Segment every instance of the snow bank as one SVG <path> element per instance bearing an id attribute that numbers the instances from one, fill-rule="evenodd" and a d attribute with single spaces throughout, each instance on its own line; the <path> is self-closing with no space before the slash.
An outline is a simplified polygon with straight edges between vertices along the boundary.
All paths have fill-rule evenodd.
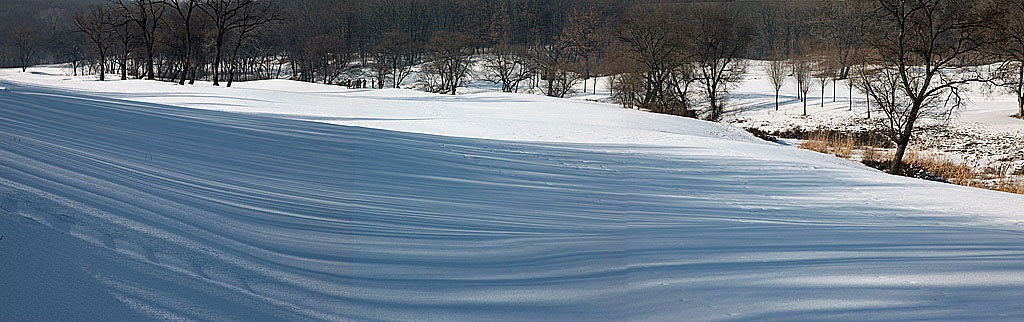
<path id="1" fill-rule="evenodd" d="M 852 320 L 1024 320 L 1024 217 L 1016 206 L 1024 197 L 885 175 L 843 160 L 763 142 L 734 127 L 583 102 L 522 95 L 480 94 L 452 97 L 400 90 L 370 91 L 279 81 L 239 84 L 238 88 L 184 87 L 147 81 L 99 82 L 42 75 L 2 75 L 2 85 L 14 89 L 0 97 L 0 264 L 0 320 L 509 320 Z"/>

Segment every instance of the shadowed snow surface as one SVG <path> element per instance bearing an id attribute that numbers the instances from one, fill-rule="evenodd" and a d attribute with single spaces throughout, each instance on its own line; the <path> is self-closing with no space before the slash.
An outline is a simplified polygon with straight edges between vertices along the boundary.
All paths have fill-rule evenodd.
<path id="1" fill-rule="evenodd" d="M 414 320 L 418 321 L 545 320 L 741 321 L 766 320 L 1024 320 L 1024 239 L 1020 196 L 892 177 L 830 157 L 761 142 L 739 131 L 698 121 L 648 114 L 630 119 L 638 144 L 604 137 L 579 138 L 609 125 L 562 122 L 580 137 L 546 141 L 502 132 L 498 138 L 473 138 L 457 118 L 417 122 L 411 114 L 392 128 L 369 128 L 296 120 L 291 116 L 222 112 L 122 100 L 103 93 L 82 92 L 6 82 L 0 103 L 0 320 Z M 450 98 L 414 93 L 436 110 L 494 104 L 513 107 L 544 103 L 556 110 L 561 101 L 499 94 Z M 522 131 L 557 133 L 559 120 L 525 114 L 515 118 Z M 372 109 L 386 108 L 392 99 L 332 97 L 336 104 L 369 104 Z M 602 107 L 585 119 L 641 113 Z M 476 126 L 501 128 L 501 112 Z M 297 105 L 305 94 L 292 91 L 279 94 Z M 582 109 L 600 104 L 574 102 L 565 108 Z M 303 119 L 327 118 L 327 112 L 306 114 Z"/>

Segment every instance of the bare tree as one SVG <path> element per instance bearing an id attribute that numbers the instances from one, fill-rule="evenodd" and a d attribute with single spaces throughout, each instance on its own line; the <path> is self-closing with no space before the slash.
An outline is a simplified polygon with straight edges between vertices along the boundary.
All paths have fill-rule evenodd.
<path id="1" fill-rule="evenodd" d="M 821 92 L 821 102 L 820 100 L 821 107 L 824 107 L 825 99 L 825 88 L 829 81 L 835 78 L 835 71 L 828 60 L 827 56 L 819 58 L 816 62 L 814 66 L 815 66 L 814 75 L 820 86 Z"/>
<path id="2" fill-rule="evenodd" d="M 484 57 L 483 62 L 485 73 L 484 77 L 490 81 L 497 84 L 501 84 L 503 92 L 517 92 L 519 87 L 520 83 L 529 79 L 534 76 L 530 66 L 531 62 L 527 57 L 528 53 L 524 47 L 516 45 L 498 45 L 491 49 L 488 55 Z"/>
<path id="3" fill-rule="evenodd" d="M 1014 94 L 1017 100 L 1018 117 L 1024 119 L 1024 22 L 1020 17 L 1024 16 L 1024 0 L 1004 0 L 1000 2 L 1004 9 L 1000 11 L 1000 17 L 994 20 L 998 25 L 999 34 L 1001 41 L 995 43 L 990 50 L 1002 61 L 996 71 L 996 84 Z"/>
<path id="4" fill-rule="evenodd" d="M 113 0 L 122 10 L 129 22 L 136 24 L 139 28 L 144 47 L 146 51 L 146 66 L 145 74 L 147 79 L 155 79 L 154 64 L 154 48 L 158 40 L 158 36 L 157 31 L 161 23 L 166 8 L 163 3 L 157 0 L 125 0 Z"/>
<path id="5" fill-rule="evenodd" d="M 613 100 L 625 108 L 631 108 L 643 106 L 645 87 L 645 81 L 644 76 L 636 72 L 623 72 L 614 74 L 610 77 L 609 86 L 611 90 L 611 95 Z"/>
<path id="6" fill-rule="evenodd" d="M 118 62 L 121 76 L 121 80 L 126 80 L 127 76 L 129 56 L 138 46 L 138 34 L 133 27 L 134 26 L 122 13 L 114 17 L 115 23 L 113 30 L 115 37 L 115 49 L 118 50 Z"/>
<path id="7" fill-rule="evenodd" d="M 306 41 L 303 51 L 304 55 L 302 62 L 306 65 L 302 68 L 306 70 L 307 75 L 304 79 L 311 82 L 321 81 L 325 84 L 332 84 L 343 74 L 347 72 L 352 68 L 349 63 L 352 61 L 352 51 L 348 48 L 338 38 L 325 34 L 321 34 L 313 37 Z"/>
<path id="8" fill-rule="evenodd" d="M 60 49 L 55 53 L 59 53 L 61 60 L 67 62 L 71 67 L 73 76 L 78 76 L 78 69 L 82 67 L 83 63 L 87 57 L 86 50 L 85 48 L 89 40 L 83 38 L 76 34 L 64 32 L 55 36 L 54 43 Z"/>
<path id="9" fill-rule="evenodd" d="M 69 15 L 68 10 L 64 8 L 57 7 L 44 10 L 37 15 L 39 22 L 40 22 L 39 29 L 44 42 L 50 42 L 50 45 L 59 45 L 58 40 L 61 35 L 68 31 L 65 27 L 65 24 L 71 20 L 73 24 L 73 14 Z M 75 26 L 69 26 L 74 30 Z"/>
<path id="10" fill-rule="evenodd" d="M 375 46 L 374 55 L 375 59 L 371 67 L 377 79 L 377 87 L 384 88 L 386 82 L 389 78 L 392 82 L 392 88 L 399 88 L 404 79 L 411 73 L 415 60 L 414 45 L 407 33 L 394 31 L 383 34 Z"/>
<path id="11" fill-rule="evenodd" d="M 532 62 L 526 47 L 518 44 L 513 44 L 513 36 L 514 32 L 509 8 L 503 3 L 498 10 L 493 14 L 491 19 L 492 23 L 489 30 L 489 38 L 494 44 L 483 58 L 484 78 L 496 84 L 501 84 L 503 92 L 517 92 L 521 83 L 534 77 Z"/>
<path id="12" fill-rule="evenodd" d="M 1014 95 L 1017 101 L 1017 113 L 1013 117 L 1024 118 L 1024 62 L 1017 60 L 1007 60 L 1000 63 L 996 68 L 994 74 L 996 78 L 993 83 Z"/>
<path id="13" fill-rule="evenodd" d="M 40 42 L 36 47 L 36 57 L 41 58 L 45 61 L 54 61 L 70 64 L 72 75 L 77 75 L 79 66 L 86 58 L 85 47 L 87 40 L 77 34 L 77 26 L 75 26 L 73 17 L 76 12 L 62 6 L 45 9 L 37 14 L 37 23 L 31 25 L 36 26 L 40 32 Z M 79 12 L 84 12 L 86 8 Z"/>
<path id="14" fill-rule="evenodd" d="M 871 47 L 878 52 L 871 65 L 878 66 L 879 70 L 868 82 L 869 92 L 887 118 L 881 126 L 897 146 L 889 171 L 894 174 L 900 173 L 904 155 L 920 119 L 927 117 L 944 117 L 963 104 L 962 94 L 966 84 L 988 80 L 974 65 L 964 59 L 977 53 L 992 42 L 989 27 L 994 18 L 993 11 L 979 5 L 981 1 L 959 0 L 879 0 L 879 12 Z"/>
<path id="15" fill-rule="evenodd" d="M 755 18 L 759 32 L 758 36 L 755 41 L 759 51 L 759 56 L 776 58 L 777 54 L 782 50 L 783 39 L 782 32 L 784 22 L 782 10 L 780 4 L 771 2 L 755 2 L 753 9 Z"/>
<path id="16" fill-rule="evenodd" d="M 199 9 L 207 15 L 212 22 L 214 37 L 214 61 L 212 69 L 214 86 L 219 86 L 220 74 L 219 75 L 223 54 L 223 49 L 228 33 L 241 29 L 254 29 L 253 25 L 259 21 L 262 25 L 278 18 L 274 17 L 268 17 L 272 3 L 268 1 L 244 0 L 204 0 Z"/>
<path id="17" fill-rule="evenodd" d="M 18 64 L 24 73 L 28 66 L 32 65 L 36 58 L 39 47 L 39 43 L 42 39 L 38 28 L 27 26 L 13 28 L 9 32 L 9 36 Z"/>
<path id="18" fill-rule="evenodd" d="M 683 115 L 692 115 L 687 106 L 685 96 L 693 79 L 692 67 L 689 63 L 691 56 L 690 48 L 683 37 L 686 29 L 672 11 L 664 8 L 657 7 L 633 10 L 627 17 L 619 37 L 624 57 L 630 64 L 621 67 L 618 72 L 629 74 L 617 78 L 613 86 L 623 96 L 620 102 L 636 102 L 638 106 L 655 112 Z M 675 73 L 684 70 L 688 73 Z"/>
<path id="19" fill-rule="evenodd" d="M 581 73 L 577 73 L 573 71 L 574 67 L 571 60 L 572 51 L 568 43 L 560 40 L 550 44 L 538 44 L 532 47 L 532 56 L 536 65 L 541 70 L 541 79 L 545 82 L 544 87 L 544 94 L 551 97 L 564 97 L 573 92 L 573 87 L 581 81 Z"/>
<path id="20" fill-rule="evenodd" d="M 746 61 L 740 58 L 750 41 L 752 34 L 752 29 L 739 18 L 737 10 L 731 10 L 721 3 L 711 3 L 697 6 L 693 16 L 694 25 L 690 40 L 694 47 L 694 60 L 698 67 L 698 81 L 702 84 L 710 105 L 708 119 L 719 120 L 723 115 L 725 102 L 730 87 L 738 83 L 746 72 Z"/>
<path id="21" fill-rule="evenodd" d="M 194 74 L 195 63 L 193 59 L 193 22 L 194 14 L 201 4 L 200 0 L 161 0 L 162 3 L 172 9 L 178 16 L 182 24 L 179 28 L 173 30 L 182 32 L 182 39 L 184 43 L 182 54 L 184 59 L 183 63 L 184 68 L 178 84 L 184 85 L 190 71 Z M 194 84 L 194 77 L 190 80 L 190 84 Z"/>
<path id="22" fill-rule="evenodd" d="M 837 69 L 833 81 L 847 78 L 849 74 L 853 57 L 864 42 L 866 37 L 864 28 L 871 8 L 871 1 L 859 0 L 822 0 L 816 10 L 815 18 L 812 22 L 813 30 L 822 42 L 821 51 L 829 53 L 833 66 Z"/>
<path id="23" fill-rule="evenodd" d="M 689 61 L 685 61 L 672 70 L 671 77 L 671 88 L 674 92 L 675 99 L 680 103 L 680 111 L 673 111 L 672 113 L 688 117 L 698 117 L 691 107 L 691 102 L 690 88 L 694 83 L 698 81 L 698 76 L 695 63 Z"/>
<path id="24" fill-rule="evenodd" d="M 779 112 L 779 92 L 784 85 L 789 71 L 786 61 L 777 57 L 764 63 L 763 67 L 775 91 L 775 110 Z"/>
<path id="25" fill-rule="evenodd" d="M 420 47 L 412 41 L 408 34 L 404 33 L 393 33 L 384 44 L 384 48 L 390 53 L 391 69 L 392 69 L 391 76 L 393 88 L 400 88 L 405 79 L 411 74 L 413 66 L 417 64 L 417 56 L 420 51 Z"/>
<path id="26" fill-rule="evenodd" d="M 851 86 L 856 88 L 865 94 L 866 109 L 866 119 L 871 120 L 872 118 L 872 106 L 871 102 L 872 94 L 872 81 L 878 72 L 879 70 L 877 67 L 869 65 L 868 59 L 861 57 L 856 59 L 851 72 L 851 77 L 847 80 L 851 82 Z"/>
<path id="27" fill-rule="evenodd" d="M 803 115 L 807 116 L 807 95 L 811 86 L 812 74 L 812 67 L 810 62 L 804 57 L 799 57 L 792 60 L 791 64 L 793 73 L 796 80 L 797 87 L 803 104 Z"/>
<path id="28" fill-rule="evenodd" d="M 590 67 L 591 58 L 596 54 L 601 43 L 603 43 L 602 33 L 596 32 L 601 23 L 600 15 L 592 8 L 582 11 L 574 9 L 568 20 L 568 24 L 562 34 L 562 40 L 582 62 L 583 66 L 582 73 L 584 89 L 586 93 L 587 87 L 586 81 L 590 79 L 591 65 Z"/>
<path id="29" fill-rule="evenodd" d="M 228 81 L 226 87 L 231 87 L 233 82 L 236 69 L 238 52 L 243 43 L 268 24 L 280 20 L 280 18 L 275 12 L 272 1 L 265 1 L 258 4 L 251 3 L 241 7 L 237 26 L 234 30 L 236 36 L 231 55 L 228 76 Z"/>
<path id="30" fill-rule="evenodd" d="M 85 34 L 95 47 L 98 58 L 98 72 L 100 81 L 105 81 L 107 53 L 111 45 L 111 41 L 113 37 L 115 24 L 115 14 L 108 8 L 97 5 L 91 5 L 85 13 L 76 13 L 73 20 L 79 31 Z"/>
<path id="31" fill-rule="evenodd" d="M 374 88 L 384 88 L 386 80 L 388 79 L 392 71 L 391 64 L 392 66 L 391 57 L 387 51 L 380 48 L 383 43 L 378 41 L 377 49 L 374 54 L 374 59 L 370 66 L 370 70 L 376 80 L 370 85 Z"/>
<path id="32" fill-rule="evenodd" d="M 774 55 L 790 56 L 795 55 L 799 44 L 811 30 L 811 23 L 814 3 L 821 0 L 813 1 L 750 1 L 743 4 L 752 6 L 753 19 L 757 24 L 759 35 L 754 41 L 757 50 L 754 54 L 760 57 L 770 57 Z"/>
<path id="33" fill-rule="evenodd" d="M 427 49 L 430 59 L 430 64 L 423 70 L 431 80 L 430 86 L 437 92 L 455 95 L 457 88 L 469 75 L 473 52 L 472 39 L 468 35 L 457 32 L 439 31 L 433 35 Z"/>

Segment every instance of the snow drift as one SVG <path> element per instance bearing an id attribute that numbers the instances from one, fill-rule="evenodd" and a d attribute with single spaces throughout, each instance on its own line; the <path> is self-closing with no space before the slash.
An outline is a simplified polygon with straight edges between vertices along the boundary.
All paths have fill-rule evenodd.
<path id="1" fill-rule="evenodd" d="M 0 107 L 0 320 L 510 320 L 668 320 L 1024 320 L 1024 217 L 1019 196 L 889 176 L 843 160 L 760 141 L 734 127 L 620 109 L 608 105 L 508 94 L 479 94 L 451 97 L 404 91 L 354 91 L 281 81 L 251 83 L 242 88 L 179 87 L 158 83 L 55 81 L 50 84 L 4 81 Z"/>

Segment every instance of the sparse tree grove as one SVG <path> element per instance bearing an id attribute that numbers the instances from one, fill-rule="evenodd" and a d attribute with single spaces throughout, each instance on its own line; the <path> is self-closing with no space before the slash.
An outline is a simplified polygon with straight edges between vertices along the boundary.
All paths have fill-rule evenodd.
<path id="1" fill-rule="evenodd" d="M 9 0 L 0 16 L 0 66 L 21 68 L 44 63 L 69 63 L 72 74 L 95 74 L 104 81 L 107 73 L 193 85 L 198 80 L 231 86 L 232 82 L 274 78 L 371 88 L 414 86 L 441 93 L 456 94 L 467 81 L 482 80 L 499 84 L 503 92 L 529 91 L 559 98 L 598 90 L 598 79 L 605 79 L 610 96 L 625 107 L 718 121 L 730 114 L 729 93 L 747 74 L 749 61 L 756 61 L 772 84 L 778 111 L 779 93 L 792 83 L 807 115 L 807 95 L 816 77 L 824 106 L 826 85 L 831 80 L 833 101 L 841 81 L 850 92 L 849 108 L 854 108 L 854 88 L 867 100 L 867 119 L 875 120 L 898 148 L 891 170 L 898 173 L 905 150 L 922 118 L 941 117 L 962 105 L 961 95 L 971 83 L 988 83 L 1017 96 L 1017 116 L 1024 116 L 1024 0 L 824 0 L 762 1 L 454 0 L 56 0 Z"/>

